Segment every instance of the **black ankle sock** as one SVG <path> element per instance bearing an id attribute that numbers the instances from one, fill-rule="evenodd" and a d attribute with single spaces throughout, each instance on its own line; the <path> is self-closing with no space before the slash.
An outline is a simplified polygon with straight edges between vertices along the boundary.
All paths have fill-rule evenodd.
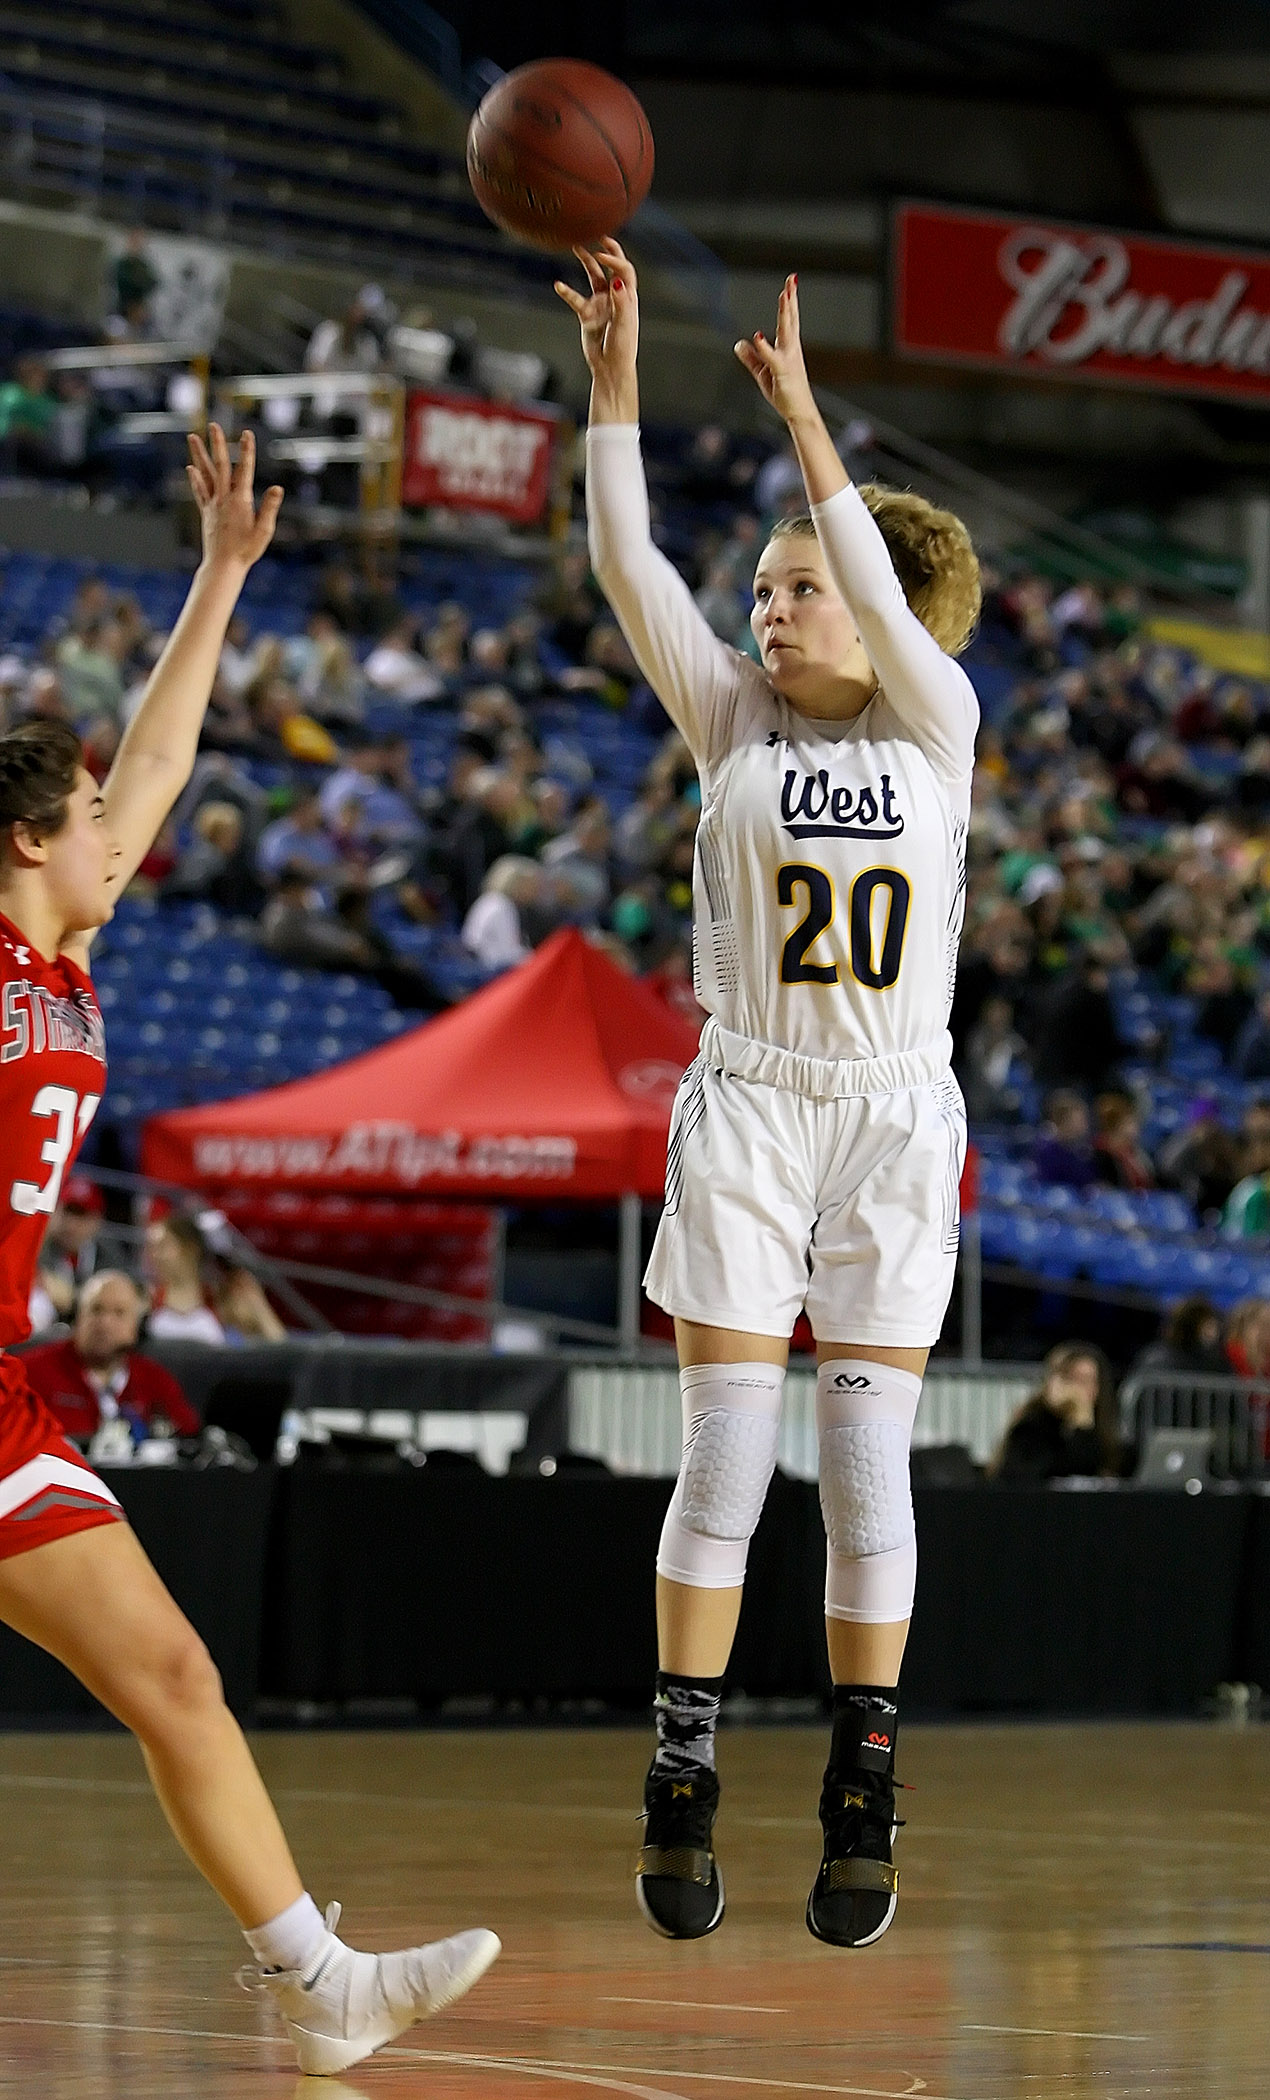
<path id="1" fill-rule="evenodd" d="M 898 1694 L 894 1687 L 855 1684 L 833 1686 L 831 1771 L 858 1770 L 885 1773 L 893 1772 L 898 1715 Z"/>
<path id="2" fill-rule="evenodd" d="M 655 1717 L 658 1745 L 654 1764 L 660 1772 L 686 1776 L 703 1767 L 713 1770 L 715 1765 L 715 1729 L 719 1713 L 724 1678 L 688 1677 L 659 1671 L 656 1678 Z"/>

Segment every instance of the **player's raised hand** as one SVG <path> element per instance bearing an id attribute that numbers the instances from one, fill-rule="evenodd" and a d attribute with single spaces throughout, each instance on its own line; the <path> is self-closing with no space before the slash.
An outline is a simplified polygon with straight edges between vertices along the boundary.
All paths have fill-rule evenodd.
<path id="1" fill-rule="evenodd" d="M 249 429 L 241 434 L 237 464 L 233 464 L 223 429 L 215 421 L 209 425 L 207 444 L 194 432 L 187 439 L 191 457 L 186 472 L 200 512 L 204 562 L 234 564 L 247 569 L 262 556 L 272 540 L 284 491 L 276 484 L 265 491 L 257 508 L 254 490 L 256 451 L 254 435 Z"/>
<path id="2" fill-rule="evenodd" d="M 554 289 L 579 320 L 584 356 L 594 379 L 615 381 L 635 372 L 638 348 L 638 289 L 634 267 L 617 241 L 610 237 L 598 243 L 594 252 L 579 246 L 574 251 L 588 278 L 588 291 L 583 295 L 561 280 L 556 281 Z"/>
<path id="3" fill-rule="evenodd" d="M 735 344 L 735 355 L 755 380 L 766 400 L 786 422 L 817 413 L 802 351 L 796 274 L 787 277 L 779 299 L 775 340 L 769 341 L 761 330 Z"/>

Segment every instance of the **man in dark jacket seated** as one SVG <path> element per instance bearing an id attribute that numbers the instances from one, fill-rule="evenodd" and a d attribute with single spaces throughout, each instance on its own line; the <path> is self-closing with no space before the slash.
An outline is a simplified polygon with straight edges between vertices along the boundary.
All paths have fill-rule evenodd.
<path id="1" fill-rule="evenodd" d="M 47 1402 L 66 1436 L 86 1444 L 104 1422 L 122 1415 L 129 1420 L 135 1437 L 198 1435 L 201 1425 L 197 1414 L 171 1372 L 135 1349 L 145 1302 L 133 1280 L 121 1271 L 104 1270 L 90 1277 L 81 1290 L 72 1334 L 66 1340 L 42 1344 L 23 1355 L 23 1368 L 36 1392 Z"/>

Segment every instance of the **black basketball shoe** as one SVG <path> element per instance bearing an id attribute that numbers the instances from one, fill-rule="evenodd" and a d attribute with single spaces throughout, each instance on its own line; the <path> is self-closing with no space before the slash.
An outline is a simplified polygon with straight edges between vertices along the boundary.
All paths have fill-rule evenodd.
<path id="1" fill-rule="evenodd" d="M 636 1869 L 636 1897 L 644 1918 L 656 1932 L 671 1939 L 694 1939 L 712 1932 L 722 1920 L 725 1901 L 723 1883 L 711 1842 L 720 1789 L 715 1771 L 705 1766 L 694 1767 L 690 1774 L 659 1773 L 654 1763 L 646 1777 L 644 1799 L 644 1839 Z"/>
<path id="2" fill-rule="evenodd" d="M 806 1919 L 809 1931 L 819 1940 L 840 1947 L 864 1947 L 877 1940 L 891 1924 L 898 1902 L 898 1871 L 892 1862 L 892 1839 L 901 1822 L 895 1815 L 894 1741 L 871 1743 L 866 1737 L 850 1764 L 831 1764 L 825 1775 L 820 1804 L 824 1843 L 822 1862 L 808 1901 Z"/>

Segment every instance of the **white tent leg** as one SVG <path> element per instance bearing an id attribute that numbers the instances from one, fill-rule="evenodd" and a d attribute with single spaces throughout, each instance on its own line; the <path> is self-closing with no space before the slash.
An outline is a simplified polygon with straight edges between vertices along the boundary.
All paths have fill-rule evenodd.
<path id="1" fill-rule="evenodd" d="M 639 1344 L 642 1270 L 642 1199 L 637 1193 L 627 1192 L 621 1196 L 619 1206 L 618 1277 L 618 1326 L 622 1353 L 633 1353 Z"/>

